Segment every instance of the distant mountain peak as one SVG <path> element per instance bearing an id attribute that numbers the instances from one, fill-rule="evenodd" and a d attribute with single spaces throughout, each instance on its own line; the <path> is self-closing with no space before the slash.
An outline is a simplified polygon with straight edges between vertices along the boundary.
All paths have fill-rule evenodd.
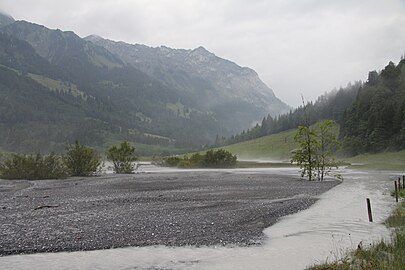
<path id="1" fill-rule="evenodd" d="M 210 52 L 202 46 L 200 46 L 196 48 L 192 51 L 201 52 Z"/>
<path id="2" fill-rule="evenodd" d="M 0 12 L 0 27 L 10 24 L 16 21 L 15 20 L 12 16 L 9 16 L 11 15 L 5 13 L 1 11 Z"/>
<path id="3" fill-rule="evenodd" d="M 92 41 L 97 41 L 105 39 L 100 36 L 95 34 L 91 34 L 93 35 L 90 35 L 84 38 L 85 40 Z"/>
<path id="4" fill-rule="evenodd" d="M 190 51 L 190 54 L 194 54 L 210 56 L 214 56 L 216 55 L 206 49 L 202 46 L 200 46 Z"/>

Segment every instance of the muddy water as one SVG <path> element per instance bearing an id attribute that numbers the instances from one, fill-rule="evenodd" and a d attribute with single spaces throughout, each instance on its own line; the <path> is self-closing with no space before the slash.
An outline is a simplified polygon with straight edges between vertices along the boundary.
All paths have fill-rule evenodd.
<path id="1" fill-rule="evenodd" d="M 382 223 L 389 214 L 394 204 L 392 199 L 389 195 L 389 191 L 392 186 L 393 173 L 378 173 L 362 172 L 346 170 L 341 172 L 345 180 L 342 184 L 323 194 L 318 201 L 310 208 L 293 215 L 285 217 L 279 222 L 264 231 L 268 238 L 262 247 L 204 247 L 200 248 L 188 247 L 169 248 L 165 246 L 137 248 L 125 248 L 84 252 L 45 254 L 21 255 L 0 257 L 0 269 L 155 269 L 303 269 L 307 266 L 319 261 L 330 260 L 343 256 L 345 251 L 349 248 L 357 247 L 360 241 L 364 247 L 370 242 L 389 237 L 389 232 Z M 260 169 L 255 171 L 264 173 L 295 174 L 297 169 Z M 368 220 L 365 201 L 367 197 L 371 199 L 374 218 L 374 222 L 369 224 Z M 253 170 L 234 170 L 234 172 L 241 173 Z"/>

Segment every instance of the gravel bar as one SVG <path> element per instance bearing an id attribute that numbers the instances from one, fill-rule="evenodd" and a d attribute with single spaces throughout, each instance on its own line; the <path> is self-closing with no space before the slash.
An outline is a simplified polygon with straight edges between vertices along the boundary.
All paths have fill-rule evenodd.
<path id="1" fill-rule="evenodd" d="M 129 175 L 107 175 L 89 178 L 71 178 L 63 180 L 42 180 L 36 181 L 14 180 L 0 180 L 0 256 L 44 252 L 91 250 L 133 246 L 148 246 L 155 245 L 178 246 L 191 245 L 195 246 L 228 245 L 246 246 L 251 245 L 260 245 L 264 239 L 263 229 L 275 223 L 280 217 L 298 212 L 311 206 L 316 200 L 316 196 L 339 184 L 335 181 L 311 182 L 281 174 L 243 173 L 220 171 L 145 173 Z"/>

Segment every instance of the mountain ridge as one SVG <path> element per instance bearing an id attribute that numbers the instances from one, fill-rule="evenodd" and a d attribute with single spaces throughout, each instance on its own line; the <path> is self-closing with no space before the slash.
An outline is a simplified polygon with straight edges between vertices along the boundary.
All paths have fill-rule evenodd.
<path id="1" fill-rule="evenodd" d="M 15 20 L 12 16 L 11 16 L 5 13 L 0 10 L 0 27 L 10 24 L 16 21 Z"/>
<path id="2" fill-rule="evenodd" d="M 74 32 L 50 29 L 45 26 L 25 21 L 15 21 L 0 27 L 0 72 L 4 79 L 0 86 L 0 95 L 4 96 L 12 106 L 12 113 L 0 120 L 0 125 L 4 132 L 5 140 L 0 144 L 0 148 L 10 151 L 60 151 L 66 142 L 78 139 L 95 147 L 104 148 L 115 141 L 124 140 L 146 144 L 180 148 L 198 148 L 202 146 L 212 144 L 216 136 L 230 135 L 260 120 L 263 115 L 267 115 L 267 100 L 275 94 L 260 81 L 256 72 L 248 68 L 243 68 L 232 62 L 218 57 L 204 48 L 199 47 L 192 50 L 174 49 L 164 46 L 153 48 L 143 45 L 134 48 L 146 53 L 137 61 L 143 63 L 138 65 L 134 59 L 127 59 L 113 51 L 95 43 L 96 36 L 92 36 L 93 41 L 79 37 Z M 40 91 L 41 99 L 35 98 L 27 107 L 19 100 L 18 95 L 10 93 L 13 83 L 16 87 L 15 92 L 26 96 L 32 90 Z M 38 108 L 40 116 L 29 122 L 16 123 L 13 114 L 22 119 L 34 108 Z M 55 114 L 54 124 L 47 122 L 48 114 L 58 106 L 60 113 Z M 128 46 L 132 49 L 127 52 L 133 54 L 134 46 L 121 41 L 120 46 Z M 63 126 L 67 127 L 64 132 L 56 131 Z M 287 108 L 280 100 L 280 108 Z M 241 82 L 241 88 L 234 87 Z M 268 93 L 260 94 L 260 90 Z M 257 85 L 263 88 L 257 90 Z M 40 100 L 47 100 L 47 104 Z"/>
<path id="3" fill-rule="evenodd" d="M 198 74 L 203 78 L 212 81 L 216 90 L 222 90 L 226 95 L 231 95 L 231 91 L 225 91 L 231 89 L 233 94 L 237 91 L 247 97 L 251 95 L 250 91 L 255 91 L 259 94 L 258 98 L 250 100 L 245 98 L 245 101 L 258 104 L 267 110 L 272 106 L 278 107 L 273 112 L 271 109 L 267 112 L 275 116 L 290 109 L 291 108 L 282 102 L 275 96 L 273 91 L 262 82 L 255 71 L 247 67 L 242 67 L 229 60 L 221 58 L 201 46 L 194 49 L 173 49 L 166 46 L 154 47 L 150 47 L 140 44 L 131 44 L 121 41 L 115 41 L 103 38 L 99 36 L 91 35 L 84 38 L 93 42 L 120 56 L 123 61 L 140 69 L 149 75 L 156 78 L 160 75 L 156 70 L 156 64 L 152 61 L 158 61 L 165 68 L 186 73 L 192 76 Z M 255 86 L 249 89 L 245 86 L 243 86 L 249 82 Z M 181 83 L 174 82 L 176 87 L 182 87 Z M 235 76 L 245 76 L 240 80 L 236 80 Z"/>

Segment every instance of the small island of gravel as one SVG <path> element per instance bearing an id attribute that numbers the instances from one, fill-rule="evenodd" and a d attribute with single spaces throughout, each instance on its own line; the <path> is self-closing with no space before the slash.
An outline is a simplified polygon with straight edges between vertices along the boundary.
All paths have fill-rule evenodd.
<path id="1" fill-rule="evenodd" d="M 273 224 L 281 217 L 307 208 L 316 201 L 316 196 L 337 185 L 338 181 L 311 182 L 287 175 L 229 171 L 212 171 L 160 172 L 128 175 L 107 175 L 89 178 L 71 178 L 63 180 L 39 180 L 35 181 L 13 180 L 0 180 L 0 255 L 21 254 L 43 252 L 90 250 L 132 246 L 142 246 L 159 245 L 173 246 L 236 245 L 241 246 L 261 244 L 264 238 L 263 229 Z"/>

